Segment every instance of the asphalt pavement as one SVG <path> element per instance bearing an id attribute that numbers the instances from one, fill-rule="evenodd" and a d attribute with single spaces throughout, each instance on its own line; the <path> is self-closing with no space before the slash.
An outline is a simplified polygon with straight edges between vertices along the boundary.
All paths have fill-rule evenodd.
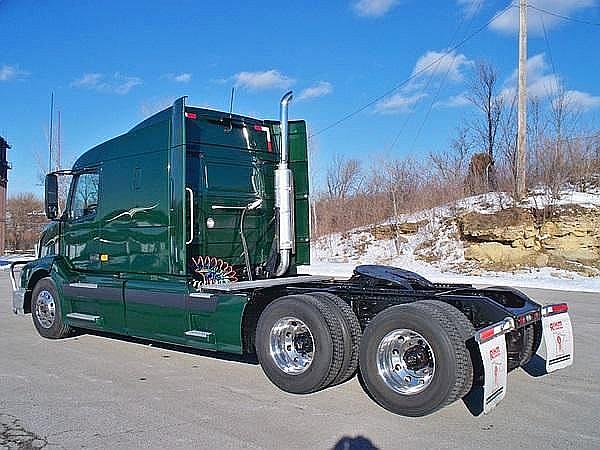
<path id="1" fill-rule="evenodd" d="M 0 276 L 0 449 L 18 445 L 22 448 L 100 448 L 104 449 L 167 448 L 371 449 L 420 448 L 600 448 L 600 294 L 526 289 L 527 293 L 542 303 L 569 301 L 575 336 L 575 363 L 570 368 L 547 375 L 540 375 L 535 363 L 528 372 L 520 369 L 510 374 L 506 399 L 488 415 L 474 416 L 462 400 L 425 418 L 406 418 L 394 415 L 377 406 L 362 390 L 356 379 L 313 395 L 297 396 L 282 392 L 269 382 L 255 363 L 141 341 L 88 334 L 57 341 L 42 339 L 35 330 L 30 315 L 16 316 L 11 313 L 7 275 Z"/>

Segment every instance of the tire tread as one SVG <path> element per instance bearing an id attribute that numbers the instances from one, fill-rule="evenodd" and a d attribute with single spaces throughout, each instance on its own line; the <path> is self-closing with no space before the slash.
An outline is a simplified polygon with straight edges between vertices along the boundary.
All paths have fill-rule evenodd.
<path id="1" fill-rule="evenodd" d="M 332 360 L 329 368 L 329 372 L 327 376 L 321 384 L 316 390 L 320 390 L 325 388 L 332 384 L 340 372 L 344 358 L 344 343 L 342 331 L 339 322 L 333 309 L 334 306 L 327 302 L 309 295 L 299 295 L 314 304 L 325 321 L 332 341 Z"/>
<path id="2" fill-rule="evenodd" d="M 473 364 L 470 353 L 465 344 L 467 340 L 474 336 L 475 330 L 473 326 L 463 313 L 453 306 L 442 301 L 430 300 L 424 300 L 413 303 L 416 307 L 428 312 L 444 329 L 448 334 L 451 340 L 455 353 L 457 364 L 456 379 L 455 384 L 443 407 L 448 405 L 465 396 L 472 388 L 474 375 Z"/>
<path id="3" fill-rule="evenodd" d="M 350 337 L 350 344 L 349 358 L 346 354 L 342 366 L 342 367 L 337 377 L 333 380 L 332 385 L 340 384 L 350 379 L 357 372 L 359 361 L 359 349 L 362 332 L 359 322 L 351 307 L 345 301 L 335 294 L 328 292 L 312 292 L 309 295 L 329 301 L 333 307 L 338 309 L 341 314 Z"/>

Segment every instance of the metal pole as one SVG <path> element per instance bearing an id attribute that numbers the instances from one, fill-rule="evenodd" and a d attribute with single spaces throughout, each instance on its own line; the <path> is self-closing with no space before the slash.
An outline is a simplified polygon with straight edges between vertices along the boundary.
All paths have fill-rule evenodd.
<path id="1" fill-rule="evenodd" d="M 516 166 L 516 191 L 518 198 L 523 198 L 526 190 L 526 177 L 525 172 L 527 143 L 526 139 L 527 123 L 526 109 L 527 105 L 526 83 L 527 45 L 527 0 L 519 0 L 519 14 L 520 18 L 519 25 L 519 56 L 518 79 L 518 122 L 517 143 Z"/>
<path id="2" fill-rule="evenodd" d="M 229 116 L 231 121 L 232 116 L 232 112 L 234 100 L 235 91 L 235 87 L 232 87 L 230 101 Z"/>
<path id="3" fill-rule="evenodd" d="M 59 170 L 61 169 L 61 112 L 59 109 L 58 114 L 58 123 L 57 138 L 58 142 L 57 143 L 57 160 L 56 169 Z"/>
<path id="4" fill-rule="evenodd" d="M 52 91 L 51 96 L 50 121 L 49 138 L 49 157 L 48 172 L 52 172 L 52 157 L 53 135 L 53 121 L 54 99 L 54 94 Z"/>

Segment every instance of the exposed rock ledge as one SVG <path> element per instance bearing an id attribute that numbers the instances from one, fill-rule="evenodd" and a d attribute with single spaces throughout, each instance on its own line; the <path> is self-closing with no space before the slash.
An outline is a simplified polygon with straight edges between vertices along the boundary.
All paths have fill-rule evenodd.
<path id="1" fill-rule="evenodd" d="M 542 267 L 549 266 L 572 270 L 591 276 L 600 274 L 600 208 L 585 208 L 575 205 L 561 208 L 548 218 L 542 218 L 540 211 L 517 208 L 506 209 L 493 214 L 468 213 L 457 218 L 457 224 L 465 247 L 465 259 L 476 261 L 484 268 L 495 270 L 508 270 L 526 267 Z"/>

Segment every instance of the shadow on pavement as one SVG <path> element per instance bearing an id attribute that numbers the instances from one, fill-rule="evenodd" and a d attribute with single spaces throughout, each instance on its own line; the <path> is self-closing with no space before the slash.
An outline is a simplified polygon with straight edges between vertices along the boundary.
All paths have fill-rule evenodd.
<path id="1" fill-rule="evenodd" d="M 473 416 L 478 416 L 483 413 L 483 386 L 474 386 L 468 394 L 462 399 L 465 405 L 469 411 Z"/>
<path id="2" fill-rule="evenodd" d="M 251 354 L 240 355 L 228 353 L 197 349 L 179 345 L 166 343 L 140 338 L 105 332 L 93 330 L 87 330 L 78 329 L 76 334 L 73 338 L 75 339 L 79 336 L 90 335 L 145 345 L 177 352 L 207 357 L 224 360 L 244 363 L 254 365 L 258 365 L 258 361 L 255 355 Z"/>
<path id="3" fill-rule="evenodd" d="M 522 366 L 522 368 L 526 373 L 535 378 L 540 377 L 547 375 L 545 360 L 537 354 L 535 354 L 528 363 Z"/>
<path id="4" fill-rule="evenodd" d="M 333 450 L 378 450 L 378 447 L 375 446 L 370 439 L 360 436 L 354 437 L 344 436 L 337 442 L 333 448 Z"/>

